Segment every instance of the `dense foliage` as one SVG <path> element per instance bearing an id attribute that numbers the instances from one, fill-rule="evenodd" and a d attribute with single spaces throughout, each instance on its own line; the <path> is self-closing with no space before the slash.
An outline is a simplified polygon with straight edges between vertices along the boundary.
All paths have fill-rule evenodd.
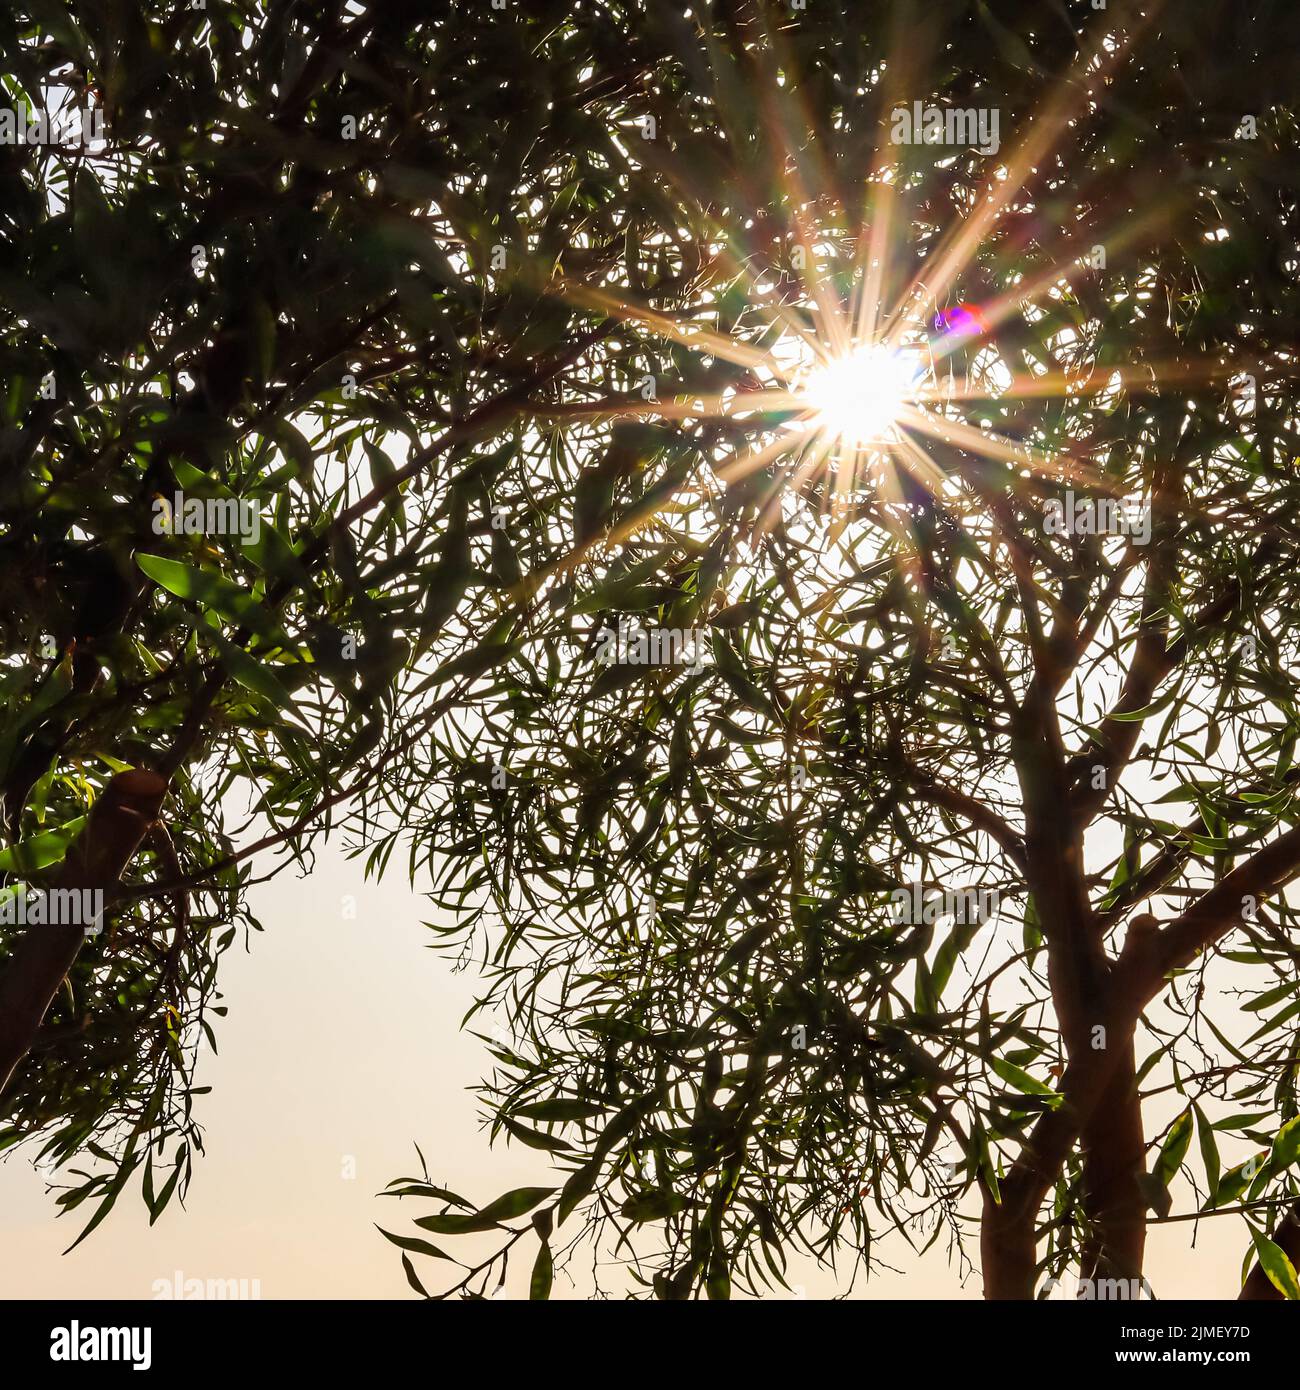
<path id="1" fill-rule="evenodd" d="M 103 936 L 86 945 L 10 1093 L 4 1143 L 39 1135 L 62 1161 L 88 1149 L 103 1165 L 66 1196 L 109 1204 L 144 1160 L 187 1181 L 196 1133 L 192 1078 L 248 880 L 345 823 L 383 871 L 399 847 L 440 908 L 433 931 L 486 978 L 481 1013 L 504 1030 L 483 1095 L 495 1132 L 554 1155 L 558 1181 L 479 1208 L 421 1178 L 393 1186 L 442 1205 L 417 1223 L 438 1237 L 502 1228 L 502 1256 L 436 1285 L 484 1293 L 519 1240 L 538 1237 L 533 1293 L 548 1294 L 556 1255 L 582 1234 L 628 1257 L 642 1286 L 665 1298 L 779 1282 L 792 1250 L 868 1267 L 879 1231 L 962 1238 L 979 1222 L 988 1291 L 1027 1297 L 1067 1270 L 1137 1277 L 1146 1218 L 1178 1199 L 1242 1213 L 1275 1286 L 1295 1284 L 1283 1214 L 1297 1192 L 1295 915 L 1278 890 L 1300 866 L 1293 799 L 1295 535 L 1296 23 L 1285 4 L 1202 3 L 1196 21 L 1082 3 L 764 4 L 251 5 L 210 2 L 203 12 L 41 4 L 0 20 L 11 97 L 43 106 L 54 88 L 103 106 L 107 145 L 87 153 L 2 147 L 4 266 L 5 797 L 11 874 L 51 874 L 108 774 L 130 764 L 166 772 L 170 801 Z M 803 334 L 824 342 L 867 298 L 927 348 L 925 415 L 884 459 L 799 449 L 779 363 Z M 153 500 L 178 492 L 256 501 L 260 542 L 155 534 Z M 1000 113 L 998 151 L 891 143 L 892 111 L 911 102 Z M 1141 499 L 1150 541 L 1051 534 L 1043 517 L 1075 495 Z M 900 921 L 896 893 L 914 884 L 997 894 L 996 921 Z M 694 661 L 600 659 L 635 628 L 692 635 Z M 987 332 L 938 337 L 930 315 L 950 304 L 984 305 Z M 1179 1097 L 1167 1126 L 1143 1131 L 1140 1087 Z M 159 1211 L 173 1183 L 148 1172 L 145 1198 Z M 232 793 L 249 787 L 253 817 L 231 825 Z M 1245 992 L 1247 1028 L 1223 991 Z"/>

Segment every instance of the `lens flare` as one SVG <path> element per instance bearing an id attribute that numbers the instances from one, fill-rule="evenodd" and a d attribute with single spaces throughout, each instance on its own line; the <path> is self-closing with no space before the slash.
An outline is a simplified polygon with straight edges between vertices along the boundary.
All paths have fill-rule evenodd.
<path id="1" fill-rule="evenodd" d="M 801 389 L 815 423 L 825 434 L 857 446 L 879 443 L 890 436 L 901 414 L 911 400 L 919 373 L 917 367 L 901 354 L 877 345 L 856 350 L 811 371 Z"/>

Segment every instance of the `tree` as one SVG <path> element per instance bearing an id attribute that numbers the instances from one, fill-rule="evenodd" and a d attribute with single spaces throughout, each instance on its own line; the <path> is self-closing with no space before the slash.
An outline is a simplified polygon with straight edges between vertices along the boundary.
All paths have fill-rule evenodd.
<path id="1" fill-rule="evenodd" d="M 552 1153 L 558 1182 L 476 1204 L 409 1177 L 390 1190 L 439 1202 L 417 1225 L 438 1236 L 502 1230 L 494 1255 L 430 1288 L 483 1295 L 520 1241 L 537 1234 L 534 1296 L 550 1292 L 557 1230 L 626 1255 L 633 1278 L 663 1299 L 762 1290 L 797 1249 L 868 1266 L 880 1228 L 969 1235 L 974 1215 L 986 1295 L 1031 1299 L 1071 1271 L 1087 1281 L 1141 1280 L 1147 1223 L 1170 1216 L 1174 1175 L 1187 1174 L 1195 1210 L 1245 1219 L 1248 1297 L 1297 1297 L 1296 944 L 1287 887 L 1300 867 L 1294 797 L 1295 409 L 1295 120 L 1277 55 L 1295 50 L 1294 20 L 1268 6 L 1244 38 L 1250 59 L 1224 70 L 1229 8 L 1208 5 L 1194 33 L 1118 8 L 938 5 L 864 17 L 723 5 L 688 24 L 646 18 L 633 34 L 661 47 L 651 81 L 604 108 L 608 129 L 651 118 L 636 154 L 662 188 L 620 198 L 626 218 L 651 206 L 670 257 L 683 228 L 709 256 L 667 309 L 627 266 L 604 286 L 571 289 L 596 324 L 615 319 L 659 401 L 613 394 L 539 421 L 497 483 L 521 571 L 550 577 L 522 622 L 500 592 L 481 590 L 465 621 L 501 624 L 477 682 L 394 781 L 417 789 L 377 853 L 410 834 L 452 922 L 434 929 L 486 973 L 480 1010 L 500 1027 L 483 1096 L 493 1133 Z M 804 426 L 780 345 L 806 336 L 839 373 L 855 331 L 926 362 L 884 441 L 846 438 L 864 403 L 836 397 Z M 1001 152 L 895 142 L 897 111 L 999 112 Z M 1171 1124 L 1148 1130 L 1143 1100 L 1164 1091 L 1181 1099 Z M 540 521 L 528 507 L 561 464 L 570 472 Z M 397 1237 L 414 1287 L 427 1287 L 410 1254 L 436 1254 L 421 1237 Z M 850 359 L 860 393 L 890 359 Z M 1223 991 L 1246 997 L 1243 1029 Z"/>
<path id="2" fill-rule="evenodd" d="M 549 197 L 562 131 L 520 145 L 505 118 L 529 115 L 493 74 L 526 63 L 528 44 L 564 7 L 539 3 L 523 29 L 479 21 L 478 48 L 441 59 L 443 20 L 410 3 L 318 5 L 309 17 L 254 3 L 170 7 L 164 15 L 89 5 L 20 7 L 0 17 L 8 112 L 35 141 L 0 144 L 5 236 L 1 531 L 6 729 L 0 752 L 8 886 L 0 903 L 0 1149 L 29 1139 L 58 1167 L 91 1161 L 60 1199 L 66 1210 L 95 1198 L 93 1228 L 136 1174 L 153 1217 L 188 1183 L 200 1138 L 193 1067 L 220 1014 L 219 959 L 240 931 L 258 927 L 242 896 L 254 873 L 311 863 L 312 847 L 421 725 L 393 725 L 394 683 L 426 658 L 466 586 L 497 582 L 467 565 L 466 547 L 490 525 L 478 506 L 489 471 L 476 443 L 507 431 L 527 400 L 556 398 L 589 346 L 571 311 L 527 286 L 498 291 L 490 266 L 497 239 L 545 234 L 559 243 L 576 239 L 587 199 Z M 45 904 L 75 893 L 92 915 L 47 924 Z M 540 212 L 515 212 L 515 195 L 532 186 Z M 67 112 L 90 111 L 82 140 Z"/>
<path id="3" fill-rule="evenodd" d="M 484 1092 L 495 1131 L 555 1155 L 560 1181 L 479 1207 L 420 1178 L 391 1189 L 441 1205 L 416 1224 L 440 1236 L 505 1227 L 501 1251 L 452 1286 L 480 1294 L 517 1243 L 538 1236 L 533 1292 L 549 1293 L 560 1229 L 626 1242 L 646 1290 L 670 1298 L 779 1281 L 788 1249 L 869 1263 L 879 1227 L 966 1233 L 975 1201 L 986 1292 L 1031 1298 L 1047 1277 L 1139 1278 L 1148 1210 L 1164 1211 L 1176 1172 L 1195 1171 L 1198 1201 L 1251 1222 L 1249 1293 L 1295 1291 L 1294 916 L 1281 891 L 1300 865 L 1290 763 L 1296 718 L 1285 615 L 1293 598 L 1295 221 L 1292 17 L 1265 4 L 1244 36 L 1231 5 L 1206 2 L 1193 33 L 1118 4 L 870 6 L 529 4 L 524 7 L 320 6 L 307 18 L 248 4 L 107 19 L 93 6 L 3 20 L 19 99 L 90 90 L 107 115 L 104 152 L 4 151 L 14 269 L 6 271 L 6 545 L 9 871 L 38 887 L 100 887 L 113 903 L 95 939 L 0 928 L 0 1031 L 51 1006 L 41 1034 L 10 1028 L 7 1143 L 40 1135 L 59 1162 L 87 1152 L 103 1166 L 63 1199 L 104 1216 L 136 1170 L 154 1215 L 190 1174 L 195 1061 L 254 864 L 308 862 L 316 834 L 347 826 L 382 873 L 402 840 L 454 921 L 436 929 L 486 971 L 484 1003 L 509 1031 Z M 260 541 L 153 532 L 156 500 L 255 501 Z M 1212 999 L 1223 985 L 1246 989 L 1264 1027 L 1246 1043 Z M 1159 1081 L 1186 1100 L 1167 1132 L 1146 1133 L 1141 1093 Z M 228 792 L 253 787 L 253 818 L 227 828 Z M 1133 495 L 1144 511 L 1116 538 L 1114 502 Z M 430 1244 L 398 1234 L 411 1283 Z"/>

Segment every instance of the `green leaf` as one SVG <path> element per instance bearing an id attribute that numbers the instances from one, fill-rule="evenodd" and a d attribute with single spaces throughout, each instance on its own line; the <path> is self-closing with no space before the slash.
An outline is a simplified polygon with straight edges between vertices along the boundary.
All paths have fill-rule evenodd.
<path id="1" fill-rule="evenodd" d="M 137 553 L 136 563 L 146 575 L 171 593 L 210 609 L 234 623 L 271 640 L 283 642 L 287 640 L 279 626 L 267 609 L 242 588 L 216 572 L 148 553 Z"/>
<path id="2" fill-rule="evenodd" d="M 404 1178 L 391 1181 L 381 1196 L 414 1197 L 426 1197 L 442 1201 L 450 1205 L 460 1206 L 468 1211 L 474 1211 L 472 1203 L 446 1189 L 411 1179 Z"/>
<path id="3" fill-rule="evenodd" d="M 1265 1154 L 1261 1152 L 1230 1170 L 1221 1177 L 1215 1197 L 1210 1205 L 1214 1207 L 1220 1207 L 1228 1204 L 1238 1197 L 1251 1183 L 1264 1167 Z"/>
<path id="4" fill-rule="evenodd" d="M 62 1254 L 67 1254 L 89 1236 L 109 1214 L 126 1183 L 140 1161 L 142 1155 L 128 1151 L 124 1156 L 118 1170 L 93 1216 L 74 1241 Z"/>
<path id="5" fill-rule="evenodd" d="M 1285 1123 L 1274 1138 L 1269 1160 L 1269 1166 L 1272 1172 L 1276 1173 L 1294 1163 L 1300 1155 L 1300 1115 Z"/>
<path id="6" fill-rule="evenodd" d="M 711 1260 L 705 1286 L 708 1299 L 712 1301 L 726 1301 L 730 1299 L 731 1287 L 730 1273 L 725 1258 L 716 1250 Z"/>
<path id="7" fill-rule="evenodd" d="M 82 816 L 53 829 L 39 833 L 16 845 L 0 851 L 0 873 L 31 874 L 63 859 L 70 844 L 85 824 L 86 817 Z"/>
<path id="8" fill-rule="evenodd" d="M 150 1207 L 150 1223 L 151 1227 L 162 1214 L 173 1194 L 183 1171 L 183 1166 L 180 1162 L 176 1162 L 168 1179 Z"/>
<path id="9" fill-rule="evenodd" d="M 414 1224 L 434 1233 L 452 1235 L 489 1230 L 506 1221 L 524 1214 L 556 1190 L 551 1187 L 525 1187 L 508 1192 L 478 1212 L 470 1215 L 440 1214 L 417 1219 Z"/>
<path id="10" fill-rule="evenodd" d="M 1161 1186 L 1167 1188 L 1183 1162 L 1192 1138 L 1193 1117 L 1190 1107 L 1182 1112 L 1170 1127 L 1155 1167 L 1154 1177 Z"/>
<path id="11" fill-rule="evenodd" d="M 605 1157 L 615 1145 L 627 1137 L 642 1119 L 657 1097 L 654 1092 L 631 1103 L 609 1122 L 597 1143 L 589 1161 L 573 1172 L 565 1183 L 557 1211 L 557 1221 L 562 1224 L 578 1205 L 589 1195 L 598 1179 Z"/>
<path id="12" fill-rule="evenodd" d="M 542 1241 L 531 1274 L 529 1297 L 531 1301 L 544 1301 L 548 1299 L 552 1288 L 554 1268 L 552 1253 L 548 1242 Z"/>
<path id="13" fill-rule="evenodd" d="M 1209 1203 L 1213 1203 L 1218 1188 L 1221 1169 L 1221 1163 L 1213 1128 L 1207 1121 L 1199 1106 L 1194 1105 L 1199 1146 L 1207 1183 Z"/>
<path id="14" fill-rule="evenodd" d="M 1026 1072 L 1003 1059 L 995 1056 L 990 1059 L 990 1064 L 994 1072 L 1005 1081 L 1023 1093 L 1049 1098 L 1053 1109 L 1060 1105 L 1063 1099 L 1059 1093 L 1042 1083 Z"/>
<path id="15" fill-rule="evenodd" d="M 245 555 L 260 569 L 275 578 L 285 580 L 308 593 L 315 593 L 315 585 L 289 540 L 264 516 L 260 524 L 257 543 L 246 543 L 243 548 Z"/>
<path id="16" fill-rule="evenodd" d="M 547 1152 L 556 1153 L 570 1152 L 572 1146 L 559 1139 L 524 1126 L 507 1117 L 502 1117 L 502 1124 L 508 1133 L 528 1147 Z"/>
<path id="17" fill-rule="evenodd" d="M 620 1210 L 623 1216 L 637 1223 L 653 1222 L 681 1212 L 688 1206 L 687 1199 L 679 1193 L 668 1191 L 650 1191 L 637 1194 L 625 1201 Z"/>
<path id="18" fill-rule="evenodd" d="M 423 1297 L 428 1298 L 428 1294 L 421 1282 L 408 1255 L 404 1253 L 401 1258 L 403 1267 L 408 1283 L 412 1289 Z"/>
<path id="19" fill-rule="evenodd" d="M 987 1133 L 981 1124 L 976 1127 L 973 1135 L 976 1147 L 977 1166 L 981 1175 L 992 1193 L 995 1203 L 1001 1205 L 1001 1197 L 997 1166 L 988 1144 Z"/>
<path id="20" fill-rule="evenodd" d="M 603 1162 L 604 1154 L 598 1154 L 571 1174 L 564 1186 L 557 1212 L 558 1221 L 563 1223 L 576 1207 L 591 1193 L 599 1176 Z"/>
<path id="21" fill-rule="evenodd" d="M 363 439 L 362 443 L 370 466 L 372 480 L 375 486 L 386 486 L 396 474 L 397 470 L 392 460 L 380 447 L 369 440 Z M 392 516 L 400 520 L 403 513 L 402 487 L 396 487 L 389 491 L 383 500 L 380 520 L 381 524 Z"/>
<path id="22" fill-rule="evenodd" d="M 432 1215 L 415 1219 L 414 1224 L 433 1233 L 445 1235 L 461 1235 L 490 1230 L 497 1224 L 492 1220 L 485 1221 L 477 1214 L 467 1216 L 448 1213 Z"/>
<path id="23" fill-rule="evenodd" d="M 506 1193 L 481 1211 L 479 1215 L 484 1219 L 491 1218 L 495 1223 L 517 1217 L 531 1210 L 557 1189 L 553 1187 L 523 1187 Z"/>
<path id="24" fill-rule="evenodd" d="M 1288 1301 L 1300 1301 L 1300 1280 L 1294 1267 L 1285 1252 L 1273 1241 L 1260 1233 L 1252 1232 L 1252 1237 L 1260 1264 L 1270 1281 Z"/>
<path id="25" fill-rule="evenodd" d="M 213 630 L 212 636 L 232 677 L 248 689 L 268 700 L 280 709 L 292 705 L 294 699 L 269 666 L 258 661 L 242 648 Z"/>
<path id="26" fill-rule="evenodd" d="M 606 1107 L 592 1102 L 566 1098 L 553 1098 L 543 1101 L 524 1105 L 513 1113 L 521 1117 L 545 1122 L 572 1121 L 592 1118 L 605 1112 Z"/>
<path id="27" fill-rule="evenodd" d="M 1300 999 L 1271 1017 L 1258 1029 L 1246 1039 L 1246 1045 L 1250 1044 L 1279 1027 L 1279 1026 L 1300 1014 Z"/>
<path id="28" fill-rule="evenodd" d="M 450 1260 L 453 1258 L 430 1243 L 419 1238 L 403 1236 L 392 1233 L 376 1225 L 376 1229 L 388 1240 L 404 1250 L 435 1258 Z"/>

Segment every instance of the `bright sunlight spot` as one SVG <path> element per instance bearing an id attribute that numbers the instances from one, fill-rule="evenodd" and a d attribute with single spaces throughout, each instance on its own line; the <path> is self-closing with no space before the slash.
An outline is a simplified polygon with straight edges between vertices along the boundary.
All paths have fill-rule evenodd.
<path id="1" fill-rule="evenodd" d="M 912 396 L 919 373 L 915 365 L 900 354 L 880 346 L 859 349 L 810 372 L 801 390 L 815 416 L 815 422 L 827 433 L 859 446 L 878 442 L 888 434 Z"/>

